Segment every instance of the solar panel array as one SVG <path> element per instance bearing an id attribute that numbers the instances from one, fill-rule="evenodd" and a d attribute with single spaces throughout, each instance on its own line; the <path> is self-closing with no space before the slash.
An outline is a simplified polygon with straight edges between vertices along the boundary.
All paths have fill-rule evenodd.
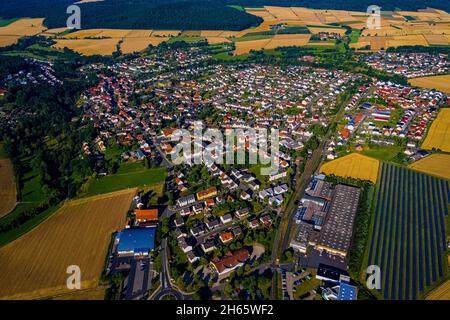
<path id="1" fill-rule="evenodd" d="M 448 181 L 402 167 L 384 163 L 382 165 L 376 204 L 373 230 L 371 237 L 368 265 L 379 265 L 382 278 L 380 292 L 384 299 L 416 299 L 429 288 L 445 276 L 447 259 L 445 254 L 446 246 L 445 224 L 449 214 L 450 196 L 450 189 Z"/>

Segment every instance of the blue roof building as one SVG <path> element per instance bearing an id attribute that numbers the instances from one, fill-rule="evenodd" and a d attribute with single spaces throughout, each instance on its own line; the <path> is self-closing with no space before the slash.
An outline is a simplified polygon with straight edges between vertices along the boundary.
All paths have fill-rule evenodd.
<path id="1" fill-rule="evenodd" d="M 150 251 L 154 249 L 154 245 L 156 230 L 153 226 L 149 228 L 137 228 L 125 229 L 119 232 L 116 237 L 116 241 L 118 242 L 117 250 L 118 254 L 126 254 L 143 255 L 147 255 Z"/>
<path id="2" fill-rule="evenodd" d="M 340 284 L 338 294 L 338 300 L 357 300 L 357 288 L 354 286 L 346 282 L 342 281 L 340 281 Z"/>

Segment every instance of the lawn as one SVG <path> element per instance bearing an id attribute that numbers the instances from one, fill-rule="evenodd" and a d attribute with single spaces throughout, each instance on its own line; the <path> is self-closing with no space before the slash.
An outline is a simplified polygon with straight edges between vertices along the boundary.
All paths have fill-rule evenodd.
<path id="1" fill-rule="evenodd" d="M 352 29 L 352 31 L 349 36 L 350 38 L 350 43 L 357 43 L 360 36 L 361 36 L 362 30 L 354 29 Z"/>
<path id="2" fill-rule="evenodd" d="M 385 147 L 375 146 L 371 148 L 367 147 L 366 146 L 362 153 L 363 155 L 380 160 L 385 161 L 392 161 L 403 148 L 400 146 L 387 146 Z"/>
<path id="3" fill-rule="evenodd" d="M 312 276 L 311 275 L 311 280 L 303 282 L 303 283 L 298 286 L 296 291 L 293 295 L 295 300 L 297 300 L 303 295 L 315 289 L 320 286 L 321 282 L 321 280 L 320 280 L 315 277 L 316 273 L 315 269 L 308 269 Z"/>
<path id="4" fill-rule="evenodd" d="M 121 165 L 121 166 L 116 174 L 100 177 L 91 181 L 87 193 L 82 196 L 88 196 L 111 192 L 127 188 L 142 187 L 149 187 L 162 184 L 165 180 L 167 174 L 165 168 L 156 168 L 146 169 L 141 162 L 129 163 Z"/>
<path id="5" fill-rule="evenodd" d="M 257 180 L 258 179 L 261 183 L 261 188 L 265 188 L 268 184 L 269 186 L 268 176 L 262 175 L 261 174 L 261 168 L 267 167 L 270 165 L 256 164 L 254 165 L 250 165 L 249 171 L 255 175 Z"/>
<path id="6" fill-rule="evenodd" d="M 220 60 L 229 61 L 227 60 L 232 60 L 233 58 L 234 57 L 226 52 L 223 52 L 213 55 L 213 58 Z"/>
<path id="7" fill-rule="evenodd" d="M 125 151 L 121 146 L 117 144 L 113 144 L 106 149 L 105 154 L 105 159 L 108 160 L 116 159 L 120 158 L 121 154 Z"/>

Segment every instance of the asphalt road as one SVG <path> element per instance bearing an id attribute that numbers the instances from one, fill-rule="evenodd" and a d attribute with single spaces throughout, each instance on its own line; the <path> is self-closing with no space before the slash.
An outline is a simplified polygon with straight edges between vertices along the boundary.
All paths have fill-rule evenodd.
<path id="1" fill-rule="evenodd" d="M 161 287 L 158 293 L 154 296 L 153 300 L 161 300 L 165 296 L 170 295 L 174 296 L 176 300 L 184 300 L 185 296 L 175 288 L 171 284 L 169 268 L 168 255 L 168 249 L 167 238 L 163 238 L 161 244 L 161 259 L 162 269 L 160 275 L 160 279 Z"/>

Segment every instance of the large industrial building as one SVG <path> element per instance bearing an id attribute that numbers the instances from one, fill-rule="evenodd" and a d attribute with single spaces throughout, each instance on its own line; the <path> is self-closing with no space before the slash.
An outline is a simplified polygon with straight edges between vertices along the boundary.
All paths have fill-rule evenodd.
<path id="1" fill-rule="evenodd" d="M 347 257 L 352 238 L 354 222 L 358 207 L 361 190 L 359 188 L 341 184 L 335 185 L 325 181 L 325 177 L 322 174 L 314 178 L 307 189 L 297 213 L 296 220 L 298 227 L 296 236 L 291 242 L 291 247 L 301 253 L 306 253 L 309 246 L 314 249 L 322 255 L 320 252 L 339 257 L 343 261 Z"/>
<path id="2" fill-rule="evenodd" d="M 326 251 L 330 253 L 346 257 L 349 249 L 352 238 L 354 220 L 357 212 L 360 194 L 360 189 L 354 187 L 343 185 L 336 185 L 335 191 L 330 208 L 327 214 L 326 221 L 320 233 L 319 241 L 316 246 L 317 249 Z"/>

